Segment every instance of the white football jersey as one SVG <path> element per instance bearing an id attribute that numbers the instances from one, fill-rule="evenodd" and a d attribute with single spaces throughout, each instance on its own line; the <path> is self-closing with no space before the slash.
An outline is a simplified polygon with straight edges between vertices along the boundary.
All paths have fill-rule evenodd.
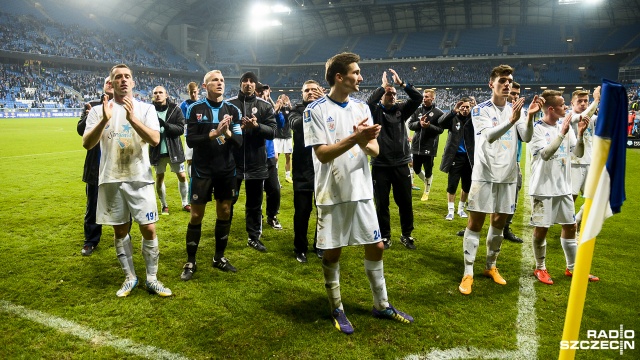
<path id="1" fill-rule="evenodd" d="M 148 144 L 142 140 L 126 118 L 126 111 L 124 107 L 113 100 L 108 103 L 113 104 L 111 117 L 100 138 L 100 146 L 101 152 L 99 172 L 99 184 L 121 182 L 137 182 L 150 183 L 154 182 L 150 165 Z M 133 99 L 134 114 L 145 126 L 159 132 L 159 123 L 156 111 L 153 105 Z M 102 120 L 102 104 L 91 109 L 87 119 L 85 134 L 95 127 Z"/>
<path id="2" fill-rule="evenodd" d="M 333 160 L 323 164 L 318 159 L 314 150 L 312 155 L 315 173 L 315 193 L 317 205 L 332 205 L 346 202 L 373 199 L 373 185 L 367 156 L 357 144 Z M 350 97 L 348 103 L 338 103 L 332 100 L 327 95 L 308 105 L 304 113 L 303 120 L 305 146 L 330 145 L 337 143 L 353 133 L 353 127 L 363 120 L 368 119 L 368 125 L 374 125 L 368 105 L 364 102 Z"/>
<path id="3" fill-rule="evenodd" d="M 518 127 L 526 128 L 526 119 L 521 119 L 496 141 L 489 143 L 484 132 L 487 130 L 510 121 L 513 111 L 511 103 L 507 103 L 502 110 L 495 106 L 491 100 L 476 105 L 472 110 L 472 118 L 475 134 L 475 145 L 474 164 L 472 172 L 472 180 L 477 181 L 499 183 L 517 183 L 517 170 L 516 159 L 517 153 Z"/>
<path id="4" fill-rule="evenodd" d="M 547 162 L 541 158 L 540 152 L 559 136 L 562 126 L 562 118 L 554 126 L 546 124 L 544 121 L 539 121 L 534 124 L 534 132 L 531 141 L 528 146 L 531 157 L 531 174 L 529 188 L 529 195 L 544 196 L 550 196 L 571 195 L 571 151 L 575 148 L 577 141 L 575 134 L 570 126 L 569 130 L 560 146 Z"/>

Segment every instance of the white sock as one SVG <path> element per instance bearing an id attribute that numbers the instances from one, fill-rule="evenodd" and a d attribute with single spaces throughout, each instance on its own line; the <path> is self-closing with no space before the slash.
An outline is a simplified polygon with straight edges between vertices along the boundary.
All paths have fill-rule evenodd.
<path id="1" fill-rule="evenodd" d="M 560 237 L 561 243 L 565 255 L 566 263 L 567 268 L 572 272 L 574 268 L 577 249 L 577 243 L 576 239 L 567 239 Z"/>
<path id="2" fill-rule="evenodd" d="M 409 166 L 410 171 L 410 175 L 412 184 L 414 183 L 414 174 L 415 174 L 414 170 L 412 166 Z"/>
<path id="3" fill-rule="evenodd" d="M 479 243 L 480 236 L 480 232 L 476 232 L 466 228 L 463 240 L 464 261 L 465 265 L 464 276 L 469 275 L 474 276 L 473 267 L 475 260 Z"/>
<path id="4" fill-rule="evenodd" d="M 121 267 L 126 276 L 127 280 L 132 280 L 136 278 L 133 262 L 132 255 L 132 249 L 131 239 L 128 233 L 124 238 L 116 238 L 114 242 L 117 257 L 121 265 Z"/>
<path id="5" fill-rule="evenodd" d="M 433 175 L 424 180 L 425 186 L 425 192 L 429 193 L 430 192 L 431 184 L 432 186 Z M 423 176 L 424 178 L 424 175 Z"/>
<path id="6" fill-rule="evenodd" d="M 453 214 L 455 210 L 455 207 L 454 202 L 448 202 L 448 210 L 449 214 Z"/>
<path id="7" fill-rule="evenodd" d="M 373 297 L 374 307 L 378 310 L 385 310 L 389 305 L 383 269 L 383 261 L 371 261 L 365 259 L 364 262 L 365 272 L 369 280 Z"/>
<path id="8" fill-rule="evenodd" d="M 158 261 L 159 257 L 158 241 L 157 236 L 155 239 L 151 240 L 142 239 L 142 252 L 146 265 L 147 281 L 151 282 L 157 280 Z"/>
<path id="9" fill-rule="evenodd" d="M 189 177 L 190 180 L 192 178 L 191 173 L 191 166 L 192 168 L 191 164 L 187 164 L 186 167 L 187 173 Z"/>
<path id="10" fill-rule="evenodd" d="M 188 185 L 186 181 L 184 182 L 178 182 L 179 186 L 179 191 L 181 196 L 182 206 L 183 207 L 189 204 L 188 197 Z"/>
<path id="11" fill-rule="evenodd" d="M 464 211 L 465 203 L 466 202 L 460 201 L 459 200 L 458 207 L 458 212 L 460 212 Z"/>
<path id="12" fill-rule="evenodd" d="M 291 172 L 289 171 L 285 171 L 285 176 L 286 178 L 290 178 L 291 176 Z"/>
<path id="13" fill-rule="evenodd" d="M 328 263 L 323 260 L 322 264 L 325 283 L 326 292 L 329 299 L 332 313 L 337 308 L 343 310 L 343 306 L 341 300 L 339 277 L 340 275 L 340 267 L 339 262 L 333 263 Z"/>
<path id="14" fill-rule="evenodd" d="M 166 196 L 166 187 L 164 182 L 163 182 L 160 189 L 158 189 L 158 195 L 160 199 L 162 207 L 167 207 Z"/>
<path id="15" fill-rule="evenodd" d="M 488 231 L 486 243 L 487 249 L 486 265 L 486 269 L 490 269 L 496 266 L 496 261 L 501 249 L 501 245 L 503 241 L 503 229 L 499 229 L 492 226 L 490 226 Z"/>
<path id="16" fill-rule="evenodd" d="M 421 180 L 426 183 L 426 181 L 427 181 L 423 172 L 417 172 L 416 175 Z"/>
<path id="17" fill-rule="evenodd" d="M 546 242 L 546 238 L 539 239 L 534 236 L 533 239 L 533 247 L 534 255 L 536 262 L 536 269 L 541 270 L 546 269 L 545 261 L 546 257 L 546 248 L 547 244 Z"/>

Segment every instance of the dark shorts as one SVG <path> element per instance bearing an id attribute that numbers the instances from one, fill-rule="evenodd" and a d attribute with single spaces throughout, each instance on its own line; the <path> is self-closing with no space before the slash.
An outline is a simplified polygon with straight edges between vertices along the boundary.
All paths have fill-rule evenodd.
<path id="1" fill-rule="evenodd" d="M 191 180 L 191 204 L 205 204 L 208 202 L 212 201 L 212 192 L 216 200 L 230 200 L 235 197 L 236 187 L 236 179 L 235 175 L 230 177 L 218 178 L 205 178 L 193 177 Z"/>
<path id="2" fill-rule="evenodd" d="M 469 193 L 471 184 L 472 167 L 471 166 L 466 153 L 457 153 L 451 166 L 449 170 L 447 192 L 450 194 L 455 194 L 460 181 L 462 184 L 462 189 L 465 193 Z"/>
<path id="3" fill-rule="evenodd" d="M 425 169 L 424 170 L 425 178 L 429 178 L 433 175 L 434 157 L 425 155 L 413 155 L 413 168 L 415 173 L 421 172 L 421 168 Z"/>

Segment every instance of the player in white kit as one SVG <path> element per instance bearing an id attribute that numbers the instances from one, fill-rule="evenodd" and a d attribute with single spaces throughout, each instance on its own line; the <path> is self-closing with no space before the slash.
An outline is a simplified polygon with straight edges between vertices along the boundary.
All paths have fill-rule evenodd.
<path id="1" fill-rule="evenodd" d="M 525 119 L 520 119 L 522 107 L 525 99 L 522 97 L 512 103 L 507 101 L 513 82 L 513 68 L 507 65 L 500 65 L 491 71 L 489 86 L 492 90 L 492 98 L 472 108 L 472 119 L 475 132 L 475 147 L 472 180 L 468 198 L 469 218 L 463 241 L 464 259 L 464 274 L 458 290 L 465 295 L 471 294 L 473 280 L 473 268 L 479 243 L 480 235 L 487 214 L 490 214 L 490 225 L 486 241 L 487 247 L 486 265 L 484 275 L 491 278 L 498 284 L 505 285 L 507 281 L 499 274 L 496 263 L 503 239 L 503 231 L 508 215 L 513 213 L 515 208 L 515 196 L 517 181 L 517 141 L 519 136 L 524 142 L 530 141 L 533 130 L 532 113 Z M 539 101 L 535 96 L 532 105 Z"/>
<path id="2" fill-rule="evenodd" d="M 371 113 L 367 104 L 348 95 L 359 90 L 359 84 L 363 81 L 358 64 L 360 57 L 352 53 L 340 53 L 327 61 L 325 77 L 331 87 L 329 94 L 309 104 L 304 112 L 303 121 L 305 145 L 313 147 L 313 159 L 315 174 L 315 194 L 318 213 L 317 236 L 317 248 L 324 250 L 323 259 L 323 270 L 325 285 L 331 308 L 333 327 L 346 334 L 354 333 L 353 327 L 345 315 L 341 299 L 339 276 L 340 272 L 340 258 L 342 247 L 350 245 L 364 245 L 364 266 L 372 291 L 374 303 L 372 313 L 374 317 L 394 320 L 404 323 L 414 322 L 412 317 L 396 309 L 388 302 L 382 257 L 384 249 L 373 200 L 373 184 L 367 156 L 378 156 L 379 147 L 376 139 L 380 131 L 380 125 L 374 125 Z"/>
<path id="3" fill-rule="evenodd" d="M 149 292 L 164 296 L 171 296 L 172 292 L 157 280 L 159 250 L 155 226 L 158 214 L 149 156 L 149 145 L 158 146 L 160 139 L 159 123 L 156 111 L 153 105 L 140 102 L 133 98 L 134 81 L 131 70 L 123 63 L 112 67 L 110 74 L 115 97 L 110 101 L 105 97 L 102 104 L 91 109 L 87 119 L 87 124 L 83 138 L 83 146 L 89 150 L 100 143 L 101 153 L 99 175 L 98 203 L 95 222 L 106 225 L 113 225 L 114 230 L 116 254 L 126 277 L 122 287 L 115 293 L 119 297 L 126 297 L 139 283 L 134 269 L 132 240 L 128 232 L 131 219 L 138 223 L 142 237 L 142 252 L 146 266 L 146 286 Z"/>
<path id="4" fill-rule="evenodd" d="M 565 276 L 572 276 L 577 249 L 576 234 L 576 226 L 574 212 L 574 203 L 571 191 L 571 155 L 582 157 L 585 151 L 584 140 L 584 134 L 589 124 L 589 118 L 581 116 L 578 122 L 578 132 L 577 137 L 571 126 L 572 112 L 565 114 L 567 108 L 561 92 L 553 90 L 545 90 L 541 96 L 544 101 L 543 109 L 544 117 L 535 123 L 533 136 L 529 146 L 531 161 L 529 193 L 531 197 L 532 214 L 531 219 L 531 225 L 535 227 L 533 234 L 533 247 L 536 266 L 534 273 L 537 279 L 543 283 L 551 285 L 553 282 L 546 268 L 545 260 L 546 256 L 546 236 L 549 227 L 555 224 L 561 224 L 562 228 L 560 241 L 565 255 L 567 267 L 565 271 Z M 590 281 L 599 281 L 597 277 L 590 275 Z"/>

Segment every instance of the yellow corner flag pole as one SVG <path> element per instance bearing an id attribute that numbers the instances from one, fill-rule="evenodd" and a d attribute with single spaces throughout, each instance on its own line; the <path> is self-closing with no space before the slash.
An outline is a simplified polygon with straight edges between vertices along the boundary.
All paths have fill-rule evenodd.
<path id="1" fill-rule="evenodd" d="M 591 165 L 585 186 L 585 200 L 577 254 L 570 291 L 559 356 L 559 360 L 572 360 L 575 356 L 575 349 L 570 349 L 570 341 L 577 341 L 583 312 L 595 244 L 595 233 L 589 230 L 595 222 L 600 222 L 600 227 L 603 220 L 603 211 L 591 211 L 593 207 L 599 210 L 603 205 L 608 207 L 607 202 L 596 201 L 594 206 L 594 197 L 598 199 L 597 191 L 603 190 L 600 186 L 603 175 L 606 171 L 605 166 L 612 141 L 594 137 L 593 156 Z"/>

